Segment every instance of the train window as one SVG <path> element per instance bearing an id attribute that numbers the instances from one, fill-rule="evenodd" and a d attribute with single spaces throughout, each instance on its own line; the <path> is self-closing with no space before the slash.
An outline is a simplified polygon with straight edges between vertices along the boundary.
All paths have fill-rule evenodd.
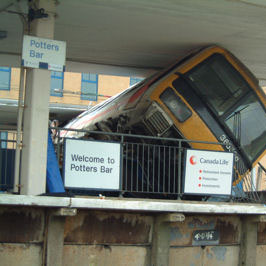
<path id="1" fill-rule="evenodd" d="M 190 110 L 176 93 L 169 87 L 160 95 L 160 98 L 162 101 L 169 109 L 177 119 L 181 122 L 183 122 L 189 118 L 192 114 L 191 110 Z"/>
<path id="2" fill-rule="evenodd" d="M 208 102 L 218 115 L 222 115 L 236 103 L 244 95 L 250 90 L 248 84 L 236 69 L 227 61 L 225 57 L 219 54 L 215 54 L 208 59 L 203 62 L 198 66 L 194 68 L 185 75 L 194 85 L 201 97 Z"/>
<path id="3" fill-rule="evenodd" d="M 236 107 L 232 112 L 225 120 L 226 124 L 230 129 L 235 136 L 239 143 L 245 151 L 249 158 L 253 161 L 257 156 L 261 150 L 265 149 L 266 137 L 266 115 L 265 111 L 254 95 L 249 95 L 239 104 Z"/>

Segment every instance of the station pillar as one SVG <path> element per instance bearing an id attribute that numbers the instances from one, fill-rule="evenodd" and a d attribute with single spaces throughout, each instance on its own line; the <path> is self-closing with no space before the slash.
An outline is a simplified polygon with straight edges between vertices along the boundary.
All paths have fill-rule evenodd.
<path id="1" fill-rule="evenodd" d="M 256 249 L 258 242 L 257 244 L 258 228 L 258 223 L 266 223 L 266 215 L 255 215 L 251 216 L 246 216 L 242 217 L 242 223 L 241 238 L 239 256 L 239 266 L 255 266 L 259 264 L 257 257 L 257 249 Z"/>
<path id="2" fill-rule="evenodd" d="M 48 124 L 49 118 L 49 107 L 50 85 L 50 71 L 39 69 L 27 69 L 26 80 L 26 84 L 24 104 L 23 131 L 23 141 L 21 165 L 21 194 L 30 195 L 38 195 L 44 193 L 46 189 L 46 173 L 47 151 Z M 30 31 L 32 36 L 44 38 L 53 39 L 54 35 L 55 11 L 55 0 L 36 0 L 29 3 L 38 9 L 43 8 L 48 17 L 44 18 L 35 18 L 30 24 Z"/>
<path id="3" fill-rule="evenodd" d="M 155 266 L 168 266 L 169 264 L 170 239 L 171 226 L 170 228 L 171 223 L 184 222 L 185 218 L 184 214 L 178 213 L 169 213 L 167 214 L 160 214 L 155 217 L 155 219 L 153 231 L 152 248 L 151 253 L 151 260 L 150 265 Z"/>

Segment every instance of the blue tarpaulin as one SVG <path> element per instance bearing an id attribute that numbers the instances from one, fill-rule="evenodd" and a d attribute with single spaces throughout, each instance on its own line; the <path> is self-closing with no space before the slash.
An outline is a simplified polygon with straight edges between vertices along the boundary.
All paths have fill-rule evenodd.
<path id="1" fill-rule="evenodd" d="M 65 192 L 65 191 L 63 183 L 59 169 L 59 167 L 52 140 L 51 135 L 49 130 L 48 135 L 47 155 L 47 187 L 49 192 L 52 193 L 61 193 Z"/>

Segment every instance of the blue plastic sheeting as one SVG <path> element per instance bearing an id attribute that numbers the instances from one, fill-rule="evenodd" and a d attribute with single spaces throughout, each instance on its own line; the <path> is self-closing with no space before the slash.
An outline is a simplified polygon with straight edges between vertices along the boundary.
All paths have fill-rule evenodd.
<path id="1" fill-rule="evenodd" d="M 65 192 L 64 186 L 63 183 L 59 169 L 59 167 L 52 140 L 51 135 L 49 130 L 48 134 L 47 161 L 47 187 L 49 192 L 52 193 L 58 193 Z"/>
<path id="2" fill-rule="evenodd" d="M 232 194 L 234 197 L 238 197 L 242 198 L 240 197 L 244 198 L 247 197 L 246 193 L 244 192 L 243 185 L 243 180 L 241 180 L 237 185 L 232 187 Z"/>

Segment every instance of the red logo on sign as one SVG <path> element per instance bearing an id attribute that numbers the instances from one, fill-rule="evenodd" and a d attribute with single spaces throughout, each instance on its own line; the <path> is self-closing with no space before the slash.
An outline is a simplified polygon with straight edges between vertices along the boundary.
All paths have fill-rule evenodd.
<path id="1" fill-rule="evenodd" d="M 190 162 L 193 166 L 194 165 L 197 163 L 196 158 L 195 156 L 191 156 L 190 158 Z"/>

